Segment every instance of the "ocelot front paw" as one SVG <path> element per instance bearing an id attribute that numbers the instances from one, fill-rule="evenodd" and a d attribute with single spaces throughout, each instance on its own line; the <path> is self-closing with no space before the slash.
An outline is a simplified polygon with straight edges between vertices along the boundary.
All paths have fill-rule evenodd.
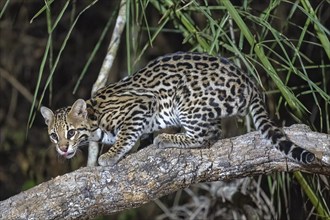
<path id="1" fill-rule="evenodd" d="M 112 166 L 116 164 L 119 160 L 119 159 L 110 155 L 106 153 L 102 155 L 98 158 L 98 164 L 101 166 Z"/>
<path id="2" fill-rule="evenodd" d="M 168 138 L 169 134 L 162 133 L 164 134 L 160 134 L 154 138 L 153 144 L 158 148 L 167 148 L 171 146 L 171 142 L 167 139 L 170 139 Z"/>

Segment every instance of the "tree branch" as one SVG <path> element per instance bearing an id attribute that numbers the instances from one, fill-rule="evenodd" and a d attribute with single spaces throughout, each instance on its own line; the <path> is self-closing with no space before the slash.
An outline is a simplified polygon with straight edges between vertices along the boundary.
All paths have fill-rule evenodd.
<path id="1" fill-rule="evenodd" d="M 266 142 L 260 139 L 258 132 L 252 132 L 242 136 L 220 140 L 210 148 L 202 149 L 156 149 L 153 145 L 128 156 L 113 167 L 85 167 L 43 183 L 33 188 L 0 202 L 0 219 L 62 219 L 83 218 L 88 219 L 99 215 L 108 214 L 139 206 L 145 203 L 196 183 L 223 180 L 227 180 L 268 173 L 287 171 L 291 172 L 299 170 L 304 172 L 330 175 L 330 166 L 323 165 L 319 162 L 306 166 L 285 159 L 281 153 L 274 149 Z M 317 156 L 328 162 L 330 157 L 330 135 L 313 132 L 303 125 L 297 125 L 284 129 L 293 142 L 315 152 Z"/>

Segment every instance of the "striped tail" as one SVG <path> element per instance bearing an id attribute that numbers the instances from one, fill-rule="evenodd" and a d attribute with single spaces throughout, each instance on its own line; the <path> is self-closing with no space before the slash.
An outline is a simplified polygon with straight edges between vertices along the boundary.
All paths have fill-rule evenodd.
<path id="1" fill-rule="evenodd" d="M 272 145 L 282 152 L 288 157 L 296 161 L 307 164 L 312 163 L 315 159 L 315 155 L 307 150 L 304 149 L 296 145 L 287 138 L 283 131 L 276 126 L 274 124 L 270 119 L 266 110 L 265 111 L 265 106 L 263 101 L 259 94 L 256 94 L 252 99 L 250 106 L 250 112 L 251 112 L 256 129 L 259 130 L 263 137 L 271 141 Z"/>

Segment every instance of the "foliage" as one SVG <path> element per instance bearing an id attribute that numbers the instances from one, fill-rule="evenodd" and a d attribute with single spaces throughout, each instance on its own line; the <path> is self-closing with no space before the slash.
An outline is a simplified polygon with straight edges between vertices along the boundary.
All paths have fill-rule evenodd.
<path id="1" fill-rule="evenodd" d="M 329 89 L 330 49 L 329 37 L 330 33 L 328 28 L 330 9 L 328 1 L 311 1 L 307 0 L 295 1 L 275 0 L 258 2 L 246 0 L 242 1 L 214 0 L 210 1 L 134 0 L 127 0 L 127 13 L 126 32 L 117 61 L 118 65 L 126 68 L 113 68 L 110 81 L 114 81 L 121 77 L 120 72 L 127 71 L 129 75 L 150 59 L 166 53 L 181 50 L 201 51 L 230 58 L 235 64 L 241 67 L 254 77 L 264 92 L 271 114 L 286 125 L 297 123 L 304 123 L 321 132 L 330 133 L 329 105 L 330 101 Z M 29 3 L 23 9 L 30 9 L 31 27 L 36 33 L 43 31 L 40 38 L 43 43 L 34 48 L 39 51 L 32 69 L 39 74 L 31 74 L 30 83 L 25 82 L 24 86 L 35 93 L 29 114 L 24 117 L 29 127 L 41 125 L 39 120 L 35 121 L 37 110 L 41 104 L 53 104 L 57 107 L 70 104 L 73 98 L 64 97 L 64 91 L 72 91 L 79 96 L 88 97 L 100 63 L 104 55 L 114 18 L 117 14 L 119 1 L 108 3 L 97 1 L 45 1 L 43 5 Z M 295 208 L 294 203 L 297 198 L 301 199 L 299 214 L 301 219 L 319 219 L 329 215 L 329 194 L 326 190 L 329 185 L 329 178 L 321 176 L 282 173 L 258 178 L 258 193 L 268 196 L 268 209 L 274 210 L 274 218 L 284 218 L 291 219 L 297 217 L 297 213 L 293 214 L 287 207 Z M 211 199 L 213 194 L 204 185 L 204 193 L 198 185 L 190 194 L 183 196 L 176 194 L 172 208 L 183 202 L 195 201 L 206 194 Z M 4 74 L 5 70 L 13 72 L 17 80 L 22 80 L 21 69 L 14 68 L 1 53 L 0 60 L 0 77 L 11 82 Z M 17 2 L 8 0 L 1 3 L 0 18 L 2 23 L 12 19 L 10 13 L 19 7 Z M 237 130 L 250 129 L 251 126 L 248 119 L 243 127 L 239 122 L 237 126 L 225 127 L 227 132 L 237 136 Z M 171 208 L 170 196 L 155 203 L 167 214 Z M 4 113 L 0 113 L 1 131 L 6 126 L 10 129 Z M 121 219 L 132 219 L 137 212 L 121 214 Z M 2 103 L 10 103 L 11 98 L 5 95 L 0 108 L 7 112 Z M 0 152 L 8 145 L 6 138 L 0 142 Z M 27 179 L 25 186 L 37 181 Z M 69 81 L 64 87 L 61 77 Z M 8 39 L 9 35 L 4 35 L 1 40 Z M 8 90 L 8 86 L 4 86 L 0 91 Z M 240 216 L 240 209 L 234 213 Z M 15 83 L 11 83 L 14 88 L 18 88 Z M 1 42 L 0 46 L 4 48 L 5 44 Z M 22 107 L 28 112 L 26 105 Z M 9 27 L 2 25 L 4 30 Z"/>

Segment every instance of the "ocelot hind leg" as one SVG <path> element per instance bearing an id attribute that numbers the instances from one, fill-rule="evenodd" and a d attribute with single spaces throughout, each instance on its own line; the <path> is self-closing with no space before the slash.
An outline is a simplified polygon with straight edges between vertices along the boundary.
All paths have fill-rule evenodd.
<path id="1" fill-rule="evenodd" d="M 168 134 L 164 133 L 157 136 L 154 140 L 154 145 L 160 148 L 193 148 L 208 147 L 210 146 L 221 137 L 221 124 L 220 120 L 216 120 L 213 122 L 202 122 L 195 124 L 192 123 L 195 121 L 189 121 L 185 122 L 185 121 L 181 123 L 183 128 L 185 129 L 185 133 L 175 134 Z"/>

